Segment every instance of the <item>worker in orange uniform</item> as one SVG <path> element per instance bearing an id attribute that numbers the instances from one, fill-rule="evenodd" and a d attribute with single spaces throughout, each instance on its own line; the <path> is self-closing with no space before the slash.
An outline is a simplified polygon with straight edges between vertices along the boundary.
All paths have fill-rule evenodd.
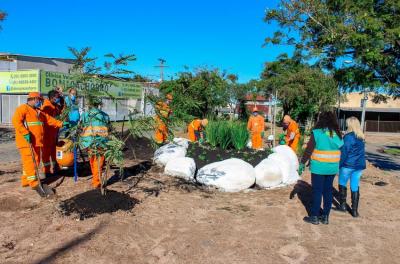
<path id="1" fill-rule="evenodd" d="M 252 114 L 253 115 L 249 118 L 247 127 L 251 135 L 251 138 L 252 148 L 257 150 L 258 149 L 262 149 L 263 145 L 263 140 L 262 140 L 264 132 L 265 126 L 264 120 L 263 116 L 259 115 L 256 105 L 253 109 Z"/>
<path id="2" fill-rule="evenodd" d="M 43 188 L 40 188 L 37 172 L 40 169 L 36 168 L 41 162 L 41 155 L 43 146 L 44 128 L 50 126 L 60 128 L 64 125 L 66 126 L 70 123 L 57 120 L 40 110 L 43 100 L 40 93 L 36 92 L 32 92 L 28 94 L 27 103 L 19 106 L 16 110 L 12 119 L 12 122 L 16 132 L 16 145 L 20 152 L 22 163 L 23 174 L 21 178 L 21 182 L 23 187 L 29 186 L 33 189 L 37 191 L 40 196 L 45 197 L 51 195 L 45 190 L 50 189 L 47 185 L 42 184 Z"/>
<path id="3" fill-rule="evenodd" d="M 283 128 L 286 129 L 286 134 L 285 138 L 286 144 L 287 145 L 296 153 L 297 153 L 298 143 L 300 139 L 300 133 L 298 125 L 289 115 L 285 115 L 283 121 Z"/>
<path id="4" fill-rule="evenodd" d="M 111 125 L 109 116 L 104 112 L 99 109 L 99 107 L 101 104 L 101 100 L 97 98 L 92 98 L 94 99 L 89 100 L 89 109 L 82 114 L 81 123 L 82 121 L 82 133 L 80 138 L 81 142 L 80 144 L 83 149 L 87 149 L 89 156 L 90 160 L 90 164 L 92 175 L 92 184 L 93 188 L 101 187 L 101 183 L 100 179 L 102 172 L 105 160 L 104 150 L 106 149 L 108 140 L 109 133 L 111 129 Z"/>
<path id="5" fill-rule="evenodd" d="M 194 119 L 188 126 L 188 137 L 191 142 L 195 142 L 198 141 L 202 144 L 205 139 L 204 130 L 208 123 L 208 120 L 206 119 Z"/>
<path id="6" fill-rule="evenodd" d="M 161 102 L 161 101 L 156 104 L 156 111 L 157 115 L 155 117 L 156 126 L 155 133 L 154 137 L 157 144 L 161 144 L 165 142 L 167 140 L 168 136 L 168 127 L 166 123 L 164 122 L 168 121 L 168 119 L 172 112 L 169 106 L 172 100 L 173 99 L 171 94 L 167 94 L 166 96 L 166 100 L 165 102 Z"/>
<path id="7" fill-rule="evenodd" d="M 56 148 L 59 129 L 55 127 L 45 124 L 44 129 L 43 151 L 42 155 L 43 163 L 43 170 L 47 177 L 52 175 L 58 170 L 58 166 L 56 160 Z M 41 108 L 42 112 L 43 112 L 54 118 L 55 118 L 61 114 L 59 106 L 60 100 L 60 93 L 54 90 L 50 90 L 48 94 L 48 99 L 45 99 L 42 107 Z"/>

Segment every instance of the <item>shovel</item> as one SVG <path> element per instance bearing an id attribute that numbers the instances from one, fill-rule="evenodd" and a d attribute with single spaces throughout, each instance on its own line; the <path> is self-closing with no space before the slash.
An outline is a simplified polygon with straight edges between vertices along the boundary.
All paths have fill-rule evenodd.
<path id="1" fill-rule="evenodd" d="M 31 143 L 29 143 L 30 150 L 33 163 L 34 163 L 35 171 L 38 182 L 39 193 L 42 197 L 42 193 L 46 198 L 55 194 L 54 192 L 48 185 L 44 184 L 41 183 L 40 175 L 37 162 L 36 161 L 34 154 L 33 148 Z"/>

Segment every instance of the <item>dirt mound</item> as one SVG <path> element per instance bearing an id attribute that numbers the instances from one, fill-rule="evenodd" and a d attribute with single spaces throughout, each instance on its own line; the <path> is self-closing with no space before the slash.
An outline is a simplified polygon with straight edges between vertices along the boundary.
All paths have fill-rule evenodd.
<path id="1" fill-rule="evenodd" d="M 24 200 L 20 198 L 12 196 L 8 196 L 0 199 L 0 211 L 6 212 L 7 211 L 11 212 L 15 212 L 28 209 L 32 209 L 36 207 L 36 205 L 26 200 Z"/>
<path id="2" fill-rule="evenodd" d="M 131 160 L 135 159 L 144 160 L 152 160 L 155 151 L 153 147 L 152 142 L 149 138 L 144 137 L 138 138 L 132 137 L 134 136 L 129 136 L 129 137 L 126 141 L 125 145 L 126 147 L 124 150 L 124 158 L 127 159 Z"/>
<path id="3" fill-rule="evenodd" d="M 249 163 L 254 166 L 260 163 L 263 159 L 267 158 L 272 151 L 268 149 L 261 151 L 257 151 L 249 149 L 245 149 L 241 151 L 233 150 L 225 150 L 218 148 L 213 148 L 208 145 L 201 146 L 197 144 L 190 143 L 187 153 L 187 156 L 193 158 L 195 161 L 197 168 L 200 168 L 206 165 L 211 163 L 220 161 L 231 158 L 236 158 L 241 159 Z"/>
<path id="4" fill-rule="evenodd" d="M 100 190 L 96 189 L 85 192 L 66 200 L 62 201 L 59 205 L 59 209 L 62 214 L 66 216 L 74 215 L 78 215 L 81 220 L 87 218 L 94 217 L 97 215 L 107 213 L 112 213 L 118 211 L 118 210 L 129 211 L 134 208 L 134 207 L 139 201 L 129 196 L 129 195 L 111 190 L 108 190 L 105 196 L 101 195 Z"/>

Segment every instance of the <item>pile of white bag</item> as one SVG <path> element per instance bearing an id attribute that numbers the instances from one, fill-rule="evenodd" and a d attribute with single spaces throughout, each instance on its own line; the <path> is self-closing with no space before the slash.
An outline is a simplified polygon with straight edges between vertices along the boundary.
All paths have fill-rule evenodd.
<path id="1" fill-rule="evenodd" d="M 256 183 L 259 187 L 264 188 L 270 188 L 285 185 L 289 185 L 295 183 L 299 178 L 298 172 L 299 164 L 297 156 L 293 150 L 289 147 L 285 145 L 281 145 L 273 148 L 273 153 L 269 155 L 267 159 L 265 159 L 258 164 L 255 168 L 256 174 Z"/>
<path id="2" fill-rule="evenodd" d="M 219 188 L 220 190 L 230 192 L 236 192 L 247 189 L 252 186 L 255 182 L 255 171 L 252 165 L 240 159 L 233 158 L 217 162 L 212 163 L 205 166 L 199 170 L 196 179 L 198 182 L 209 186 L 214 186 Z"/>
<path id="3" fill-rule="evenodd" d="M 262 188 L 270 188 L 288 185 L 296 182 L 300 178 L 297 172 L 299 165 L 297 156 L 291 148 L 287 146 L 278 146 L 274 148 L 272 153 L 255 167 L 248 163 L 240 159 L 233 158 L 209 164 L 200 169 L 196 176 L 196 165 L 193 159 L 185 156 L 189 145 L 189 140 L 182 138 L 175 138 L 173 142 L 163 146 L 157 150 L 154 155 L 154 162 L 161 166 L 165 166 L 165 174 L 181 178 L 192 181 L 196 181 L 205 185 L 216 187 L 223 191 L 232 192 L 237 192 L 247 189 L 255 184 Z"/>

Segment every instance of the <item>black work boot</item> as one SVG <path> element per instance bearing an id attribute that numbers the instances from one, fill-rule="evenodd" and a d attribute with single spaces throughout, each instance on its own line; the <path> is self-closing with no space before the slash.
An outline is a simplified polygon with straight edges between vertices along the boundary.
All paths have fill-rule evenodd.
<path id="1" fill-rule="evenodd" d="M 345 186 L 339 185 L 339 204 L 338 211 L 342 212 L 346 212 L 347 210 L 346 198 L 347 196 L 347 188 Z"/>
<path id="2" fill-rule="evenodd" d="M 319 220 L 318 216 L 307 216 L 303 218 L 304 221 L 308 223 L 315 224 L 313 225 L 317 225 L 319 224 Z"/>
<path id="3" fill-rule="evenodd" d="M 327 215 L 323 215 L 319 217 L 319 221 L 323 224 L 328 225 L 329 223 L 329 216 Z"/>
<path id="4" fill-rule="evenodd" d="M 352 202 L 351 213 L 353 217 L 359 217 L 358 209 L 359 199 L 359 190 L 356 192 L 351 192 L 351 198 Z"/>

